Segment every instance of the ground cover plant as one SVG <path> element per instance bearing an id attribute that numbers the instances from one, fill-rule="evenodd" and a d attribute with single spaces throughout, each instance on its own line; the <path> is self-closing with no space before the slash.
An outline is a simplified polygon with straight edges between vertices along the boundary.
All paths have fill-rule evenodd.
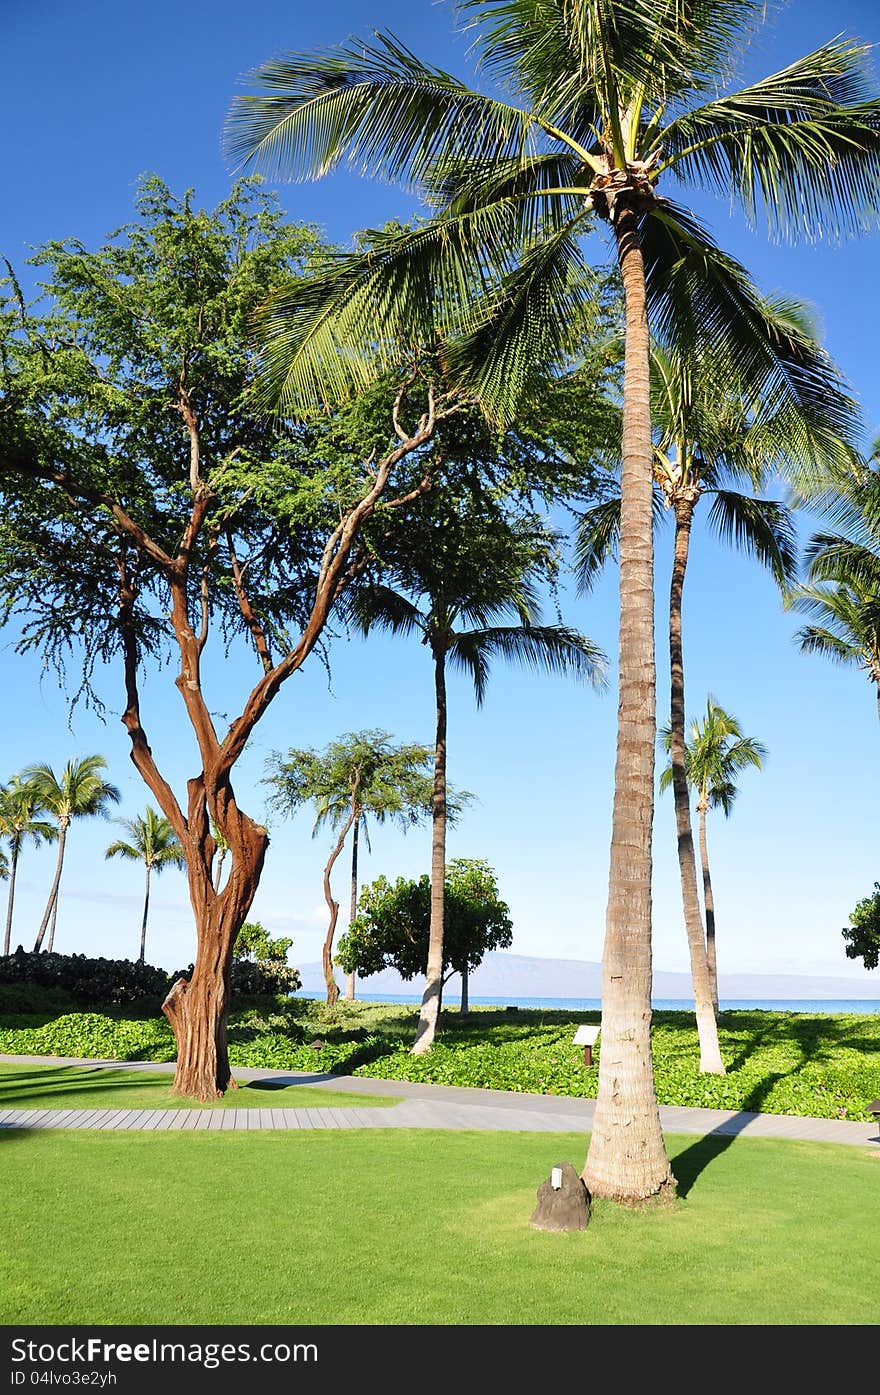
<path id="1" fill-rule="evenodd" d="M 242 1082 L 220 1100 L 209 1105 L 171 1093 L 172 1077 L 164 1074 L 90 1067 L 16 1065 L 7 1063 L 0 1066 L 0 1111 L 11 1109 L 149 1109 L 225 1107 L 244 1109 L 368 1106 L 391 1106 L 399 1101 L 391 1096 L 365 1096 L 325 1089 L 318 1085 L 284 1083 L 284 1078 Z"/>
<path id="2" fill-rule="evenodd" d="M 438 1324 L 867 1324 L 876 1321 L 876 1246 L 866 1219 L 875 1200 L 880 1150 L 753 1139 L 666 1139 L 682 1199 L 669 1210 L 629 1211 L 598 1200 L 588 1230 L 564 1235 L 535 1232 L 528 1225 L 538 1184 L 561 1159 L 583 1164 L 585 1135 L 365 1130 L 352 1131 L 195 1132 L 0 1132 L 0 1148 L 15 1161 L 4 1182 L 7 1211 L 16 1218 L 0 1250 L 4 1320 L 13 1323 L 292 1323 L 405 1324 L 431 1321 Z M 327 1215 L 345 1216 L 345 1263 L 327 1239 Z M 222 1178 L 224 1206 L 206 1206 L 205 1197 Z M 443 1177 L 443 1221 L 436 1219 L 437 1177 Z M 186 1215 L 198 1215 L 196 1227 L 178 1223 Z"/>
<path id="3" fill-rule="evenodd" d="M 599 1022 L 598 1012 L 477 1009 L 464 1019 L 451 1007 L 443 1010 L 441 1036 L 426 1059 L 410 1055 L 416 1008 L 397 1005 L 341 1002 L 332 1009 L 301 998 L 275 1007 L 247 1008 L 231 1014 L 228 1051 L 233 1065 L 316 1071 L 580 1097 L 595 1097 L 602 1044 L 601 1036 L 592 1069 L 584 1068 L 582 1052 L 572 1041 L 578 1022 Z M 699 1072 L 699 1049 L 693 1013 L 674 1011 L 655 1012 L 653 1040 L 659 1103 L 871 1121 L 866 1105 L 880 1095 L 880 1015 L 816 1015 L 755 1010 L 724 1013 L 718 1027 L 727 1073 L 719 1078 Z M 135 1016 L 130 1010 L 107 1008 L 92 1012 L 0 1013 L 0 1053 L 173 1061 L 174 1038 L 161 1016 Z"/>

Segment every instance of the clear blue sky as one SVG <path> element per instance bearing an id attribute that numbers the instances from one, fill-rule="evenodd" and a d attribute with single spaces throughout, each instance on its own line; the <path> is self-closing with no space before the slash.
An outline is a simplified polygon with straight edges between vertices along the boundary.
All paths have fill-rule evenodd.
<path id="1" fill-rule="evenodd" d="M 156 171 L 177 191 L 192 186 L 205 206 L 224 198 L 231 178 L 219 152 L 223 118 L 241 75 L 278 51 L 323 45 L 390 27 L 416 51 L 464 76 L 470 72 L 467 36 L 454 34 L 451 6 L 426 0 L 330 0 L 316 7 L 274 0 L 155 0 L 141 7 L 96 0 L 5 0 L 3 22 L 4 201 L 0 217 L 0 251 L 19 266 L 35 243 L 72 234 L 93 245 L 129 218 L 137 176 Z M 685 615 L 688 706 L 693 713 L 711 691 L 771 752 L 764 774 L 747 774 L 732 820 L 715 817 L 711 831 L 721 971 L 830 973 L 852 978 L 854 994 L 880 991 L 880 983 L 844 958 L 840 931 L 854 902 L 880 877 L 880 730 L 871 689 L 863 677 L 799 655 L 772 585 L 752 564 L 721 550 L 697 522 Z M 499 668 L 481 713 L 464 681 L 450 683 L 450 774 L 480 797 L 451 838 L 450 855 L 486 857 L 494 866 L 515 922 L 515 952 L 598 960 L 603 943 L 616 699 Z M 432 678 L 423 648 L 379 639 L 333 646 L 331 684 L 317 661 L 287 685 L 242 762 L 236 783 L 243 806 L 260 815 L 262 763 L 270 749 L 322 744 L 346 730 L 379 725 L 402 739 L 432 739 Z M 745 229 L 723 203 L 698 201 L 721 243 L 747 263 L 763 287 L 810 299 L 819 310 L 830 350 L 849 374 L 872 430 L 879 429 L 877 236 L 837 248 L 776 247 Z M 127 740 L 119 722 L 121 675 L 106 673 L 107 724 L 78 710 L 68 730 L 65 698 L 35 660 L 12 654 L 12 629 L 0 636 L 2 727 L 0 780 L 34 759 L 61 765 L 71 754 L 106 753 L 128 818 L 141 811 L 148 793 L 128 760 Z M 114 827 L 85 822 L 72 830 L 59 919 L 58 949 L 111 954 L 136 953 L 141 890 L 137 868 L 102 859 Z M 311 842 L 307 816 L 276 827 L 253 917 L 294 938 L 293 962 L 317 959 L 325 918 L 320 886 L 325 842 Z M 746 76 L 776 69 L 838 31 L 880 41 L 880 14 L 873 0 L 792 0 L 747 57 Z M 289 216 L 319 223 L 344 244 L 355 230 L 413 210 L 412 201 L 384 185 L 341 175 L 316 185 L 281 186 Z M 659 800 L 655 839 L 655 965 L 665 969 L 687 969 L 670 800 Z M 179 789 L 195 764 L 167 671 L 145 683 L 144 714 L 156 755 Z M 189 962 L 194 943 L 184 879 L 168 871 L 154 889 L 150 956 L 171 968 Z M 417 875 L 428 866 L 428 834 L 378 831 L 362 875 Z M 15 938 L 31 944 L 51 878 L 53 853 L 27 851 L 20 873 Z M 564 618 L 616 653 L 616 578 L 610 575 L 588 601 L 567 596 Z M 210 705 L 233 714 L 254 677 L 248 657 L 209 665 Z M 658 547 L 658 625 L 661 716 L 667 700 L 663 642 L 670 536 L 667 529 Z"/>

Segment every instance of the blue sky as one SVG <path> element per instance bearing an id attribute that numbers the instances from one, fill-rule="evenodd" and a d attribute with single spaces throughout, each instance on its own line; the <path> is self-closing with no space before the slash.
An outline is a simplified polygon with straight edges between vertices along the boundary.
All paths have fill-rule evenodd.
<path id="1" fill-rule="evenodd" d="M 33 244 L 71 234 L 92 245 L 129 218 L 138 175 L 156 171 L 177 191 L 190 186 L 208 207 L 225 197 L 231 177 L 219 151 L 223 118 L 242 75 L 274 53 L 325 45 L 378 28 L 391 28 L 416 51 L 464 76 L 471 72 L 467 35 L 455 34 L 451 5 L 420 0 L 329 0 L 322 6 L 227 0 L 155 0 L 139 8 L 101 0 L 8 0 L 4 8 L 4 205 L 0 213 L 0 251 L 20 267 Z M 750 563 L 725 551 L 696 523 L 685 610 L 688 709 L 694 713 L 712 692 L 771 753 L 764 772 L 747 774 L 731 821 L 716 816 L 710 829 L 721 971 L 832 973 L 852 979 L 854 994 L 880 992 L 880 982 L 844 958 L 840 930 L 851 908 L 880 875 L 880 733 L 872 691 L 863 676 L 800 656 L 791 640 L 797 621 L 782 613 L 773 585 Z M 599 960 L 604 926 L 616 704 L 614 696 L 498 668 L 480 713 L 465 682 L 450 681 L 449 775 L 479 797 L 450 839 L 450 855 L 485 857 L 494 865 L 515 923 L 514 952 Z M 242 761 L 236 784 L 244 808 L 262 813 L 262 764 L 271 749 L 323 744 L 346 730 L 380 726 L 402 740 L 432 739 L 432 676 L 422 647 L 375 638 L 333 646 L 331 681 L 315 660 L 283 690 Z M 839 247 L 779 247 L 748 231 L 720 200 L 695 201 L 723 246 L 745 261 L 763 287 L 807 298 L 817 307 L 828 345 L 854 384 L 871 431 L 879 430 L 877 235 Z M 106 724 L 79 710 L 68 727 L 66 699 L 36 659 L 12 654 L 13 630 L 0 635 L 1 779 L 35 759 L 60 765 L 71 755 L 102 751 L 123 794 L 122 815 L 141 812 L 148 793 L 133 768 L 119 721 L 121 675 L 105 674 Z M 59 916 L 58 949 L 122 955 L 136 953 L 141 891 L 138 869 L 102 858 L 114 827 L 93 822 L 72 829 Z M 277 825 L 252 917 L 294 938 L 293 962 L 317 959 L 324 925 L 320 872 L 327 851 L 305 815 Z M 746 60 L 746 77 L 777 69 L 838 31 L 880 41 L 880 15 L 873 0 L 794 0 L 770 24 Z M 413 212 L 413 200 L 379 183 L 340 174 L 319 184 L 279 187 L 288 215 L 321 224 L 330 237 L 347 244 L 356 229 Z M 663 969 L 687 969 L 670 800 L 660 799 L 655 829 L 655 964 Z M 144 716 L 157 758 L 179 789 L 194 766 L 188 733 L 165 672 L 144 682 Z M 172 968 L 190 961 L 194 940 L 184 879 L 171 870 L 154 887 L 149 957 Z M 377 830 L 361 875 L 416 875 L 428 867 L 428 833 Z M 588 600 L 566 595 L 565 616 L 613 655 L 616 651 L 616 577 L 608 575 Z M 19 878 L 15 939 L 30 945 L 48 890 L 54 854 L 27 850 Z M 255 677 L 247 655 L 208 665 L 210 705 L 233 714 Z M 667 702 L 663 640 L 671 531 L 658 542 L 658 626 L 661 717 Z"/>

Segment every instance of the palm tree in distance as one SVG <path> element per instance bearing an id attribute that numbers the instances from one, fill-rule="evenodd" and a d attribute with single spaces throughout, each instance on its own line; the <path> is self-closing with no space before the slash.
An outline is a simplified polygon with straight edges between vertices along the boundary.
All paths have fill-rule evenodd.
<path id="1" fill-rule="evenodd" d="M 432 804 L 431 909 L 426 980 L 413 1054 L 428 1052 L 436 1034 L 442 990 L 446 849 L 449 796 L 447 781 L 447 669 L 450 664 L 472 677 L 478 706 L 484 701 L 492 658 L 498 657 L 539 671 L 569 673 L 600 685 L 604 671 L 605 654 L 584 636 L 562 625 L 544 626 L 538 622 L 537 578 L 553 571 L 555 540 L 531 515 L 514 519 L 491 509 L 490 501 L 477 494 L 439 496 L 439 490 L 415 508 L 397 538 L 387 536 L 383 550 L 386 580 L 379 579 L 348 597 L 348 612 L 365 635 L 373 628 L 419 637 L 430 653 L 434 672 L 436 726 Z M 517 623 L 492 624 L 508 618 Z"/>
<path id="2" fill-rule="evenodd" d="M 169 821 L 148 804 L 144 815 L 131 820 L 118 820 L 119 824 L 128 832 L 129 838 L 116 840 L 106 849 L 105 858 L 117 857 L 143 863 L 145 867 L 145 893 L 141 928 L 139 962 L 145 963 L 145 949 L 150 893 L 151 873 L 159 874 L 167 865 L 185 869 L 186 864 L 183 850 Z"/>
<path id="3" fill-rule="evenodd" d="M 57 907 L 68 830 L 72 820 L 85 817 L 109 817 L 108 804 L 120 802 L 120 794 L 117 788 L 104 780 L 101 772 L 107 768 L 107 760 L 99 754 L 67 761 L 59 777 L 47 763 L 29 766 L 22 773 L 22 779 L 32 787 L 41 807 L 55 820 L 58 831 L 58 855 L 55 874 L 45 912 L 36 937 L 34 952 L 40 952 L 50 917 Z M 52 933 L 47 949 L 53 950 L 55 925 L 53 919 Z"/>
<path id="4" fill-rule="evenodd" d="M 808 616 L 815 622 L 802 628 L 796 636 L 804 653 L 820 653 L 836 662 L 862 669 L 875 688 L 878 713 L 880 717 L 880 469 L 870 469 L 837 500 L 836 511 L 846 530 L 842 533 L 821 533 L 814 535 L 807 549 L 809 583 L 793 589 L 785 603 Z M 880 462 L 880 442 L 874 449 L 874 462 Z"/>
<path id="5" fill-rule="evenodd" d="M 24 843 L 29 840 L 37 847 L 42 842 L 53 842 L 58 836 L 58 831 L 54 825 L 41 818 L 43 808 L 33 787 L 18 775 L 14 775 L 6 786 L 0 788 L 0 835 L 8 839 L 10 852 L 9 887 L 3 945 L 3 955 L 10 954 L 16 874 L 21 850 Z"/>
<path id="6" fill-rule="evenodd" d="M 685 748 L 685 770 L 688 787 L 696 792 L 706 925 L 706 941 L 714 1011 L 718 1011 L 716 936 L 714 901 L 710 873 L 705 819 L 709 808 L 720 807 L 728 818 L 738 791 L 735 777 L 750 766 L 761 769 L 767 753 L 765 747 L 754 738 L 744 737 L 738 721 L 718 705 L 710 694 L 704 719 L 692 723 L 690 739 Z M 660 789 L 664 791 L 674 784 L 673 766 L 671 762 L 661 774 Z M 672 726 L 664 726 L 658 734 L 668 755 L 672 749 Z"/>
<path id="7" fill-rule="evenodd" d="M 776 395 L 754 394 L 726 355 L 706 350 L 697 357 L 657 346 L 652 350 L 652 416 L 655 426 L 654 494 L 676 521 L 669 605 L 669 627 L 672 775 L 684 917 L 689 946 L 702 1072 L 724 1074 L 713 1007 L 712 980 L 700 907 L 685 759 L 685 677 L 682 628 L 682 608 L 693 520 L 704 494 L 714 499 L 707 520 L 717 536 L 747 552 L 768 568 L 783 592 L 795 574 L 794 526 L 787 506 L 759 495 L 777 473 L 783 473 L 807 495 L 850 468 L 856 453 L 848 437 L 828 424 L 839 419 L 841 400 L 846 401 L 856 422 L 856 406 L 843 394 L 841 378 L 818 344 L 804 306 L 779 300 L 766 304 L 767 329 L 784 344 L 794 345 L 788 392 L 781 403 Z M 587 509 L 579 526 L 575 564 L 580 586 L 586 590 L 619 542 L 620 495 Z"/>
<path id="8" fill-rule="evenodd" d="M 332 951 L 339 909 L 331 888 L 331 874 L 348 835 L 352 831 L 350 921 L 356 915 L 359 833 L 363 832 L 369 849 L 368 817 L 383 825 L 389 819 L 404 829 L 415 825 L 430 812 L 431 784 L 426 772 L 432 754 L 426 746 L 415 744 L 392 745 L 390 734 L 376 729 L 346 734 L 319 753 L 311 749 L 291 749 L 283 759 L 277 752 L 269 758 L 266 782 L 275 787 L 269 803 L 284 815 L 292 815 L 304 803 L 311 802 L 316 810 L 313 837 L 326 825 L 339 834 L 323 871 L 324 893 L 330 918 L 321 956 L 329 1007 L 338 1001 L 339 990 L 334 973 Z M 354 999 L 354 974 L 350 974 L 347 996 Z"/>
<path id="9" fill-rule="evenodd" d="M 498 420 L 509 420 L 529 377 L 566 354 L 592 283 L 580 242 L 598 221 L 610 230 L 626 299 L 621 492 L 618 734 L 603 980 L 602 1050 L 595 1121 L 584 1176 L 591 1193 L 637 1203 L 675 1189 L 656 1108 L 651 1047 L 651 838 L 654 792 L 655 698 L 649 318 L 660 342 L 722 345 L 752 381 L 785 388 L 785 376 L 742 267 L 722 252 L 690 210 L 658 193 L 666 177 L 732 197 L 754 224 L 763 210 L 773 234 L 817 238 L 859 232 L 880 213 L 880 103 L 863 44 L 840 38 L 733 94 L 721 95 L 765 7 L 747 0 L 459 0 L 457 9 L 472 22 L 483 65 L 506 95 L 489 97 L 419 59 L 392 37 L 268 62 L 254 75 L 254 91 L 236 98 L 228 125 L 231 156 L 295 178 L 318 178 L 343 165 L 385 176 L 421 193 L 434 215 L 428 223 L 395 234 L 375 233 L 363 251 L 339 259 L 307 289 L 296 286 L 269 304 L 263 322 L 266 391 L 284 411 L 344 399 L 401 359 L 411 342 L 431 343 L 442 332 L 449 372 Z"/>

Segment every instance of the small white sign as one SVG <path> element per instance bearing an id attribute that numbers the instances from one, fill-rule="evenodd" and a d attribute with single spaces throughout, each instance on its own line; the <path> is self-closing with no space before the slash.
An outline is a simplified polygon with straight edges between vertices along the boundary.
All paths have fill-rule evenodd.
<path id="1" fill-rule="evenodd" d="M 562 1183 L 562 1167 L 553 1167 L 551 1171 L 551 1187 L 557 1190 L 561 1189 Z"/>
<path id="2" fill-rule="evenodd" d="M 572 1044 L 593 1047 L 596 1043 L 601 1030 L 601 1026 L 594 1026 L 585 1024 L 581 1024 L 577 1029 Z"/>

